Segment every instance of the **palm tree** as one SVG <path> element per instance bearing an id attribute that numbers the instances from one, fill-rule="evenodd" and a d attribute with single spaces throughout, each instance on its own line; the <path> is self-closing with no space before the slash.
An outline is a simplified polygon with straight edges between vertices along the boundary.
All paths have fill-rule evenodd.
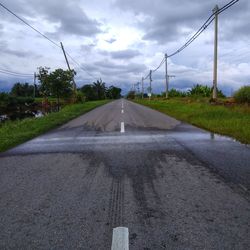
<path id="1" fill-rule="evenodd" d="M 100 99 L 105 99 L 106 97 L 106 91 L 107 89 L 104 82 L 103 83 L 101 78 L 100 80 L 97 80 L 97 82 L 94 82 L 93 85 L 94 90 L 97 96 L 97 99 L 102 100 Z"/>

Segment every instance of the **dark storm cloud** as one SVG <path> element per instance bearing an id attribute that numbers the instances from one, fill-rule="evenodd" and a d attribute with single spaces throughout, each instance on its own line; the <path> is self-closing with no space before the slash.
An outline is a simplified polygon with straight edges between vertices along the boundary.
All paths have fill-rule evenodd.
<path id="1" fill-rule="evenodd" d="M 81 50 L 84 54 L 85 53 L 87 52 L 88 53 L 92 51 L 96 46 L 96 44 L 92 43 L 91 44 L 83 45 L 81 46 Z"/>
<path id="2" fill-rule="evenodd" d="M 161 44 L 171 41 L 175 41 L 181 38 L 188 38 L 200 27 L 211 13 L 215 5 L 219 4 L 220 8 L 230 1 L 228 0 L 213 0 L 209 1 L 191 0 L 193 1 L 181 0 L 172 1 L 158 0 L 153 1 L 147 0 L 136 0 L 138 1 L 129 0 L 125 1 L 121 0 L 117 0 L 115 4 L 120 9 L 132 12 L 139 17 L 141 15 L 145 18 L 137 22 L 137 24 L 145 33 L 143 39 L 156 41 Z M 226 39 L 230 39 L 230 34 L 234 34 L 234 36 L 249 35 L 249 29 L 250 11 L 250 4 L 248 0 L 242 0 L 222 14 L 220 22 L 221 26 L 226 25 L 226 28 L 221 29 L 222 36 Z M 183 28 L 191 30 L 191 32 L 186 32 Z M 230 32 L 226 29 L 230 27 Z M 237 24 L 234 24 L 236 20 Z"/>
<path id="3" fill-rule="evenodd" d="M 12 2 L 4 1 L 4 4 L 12 10 L 24 18 L 41 18 L 47 21 L 52 24 L 57 24 L 58 26 L 54 32 L 56 35 L 65 34 L 65 33 L 73 35 L 91 37 L 101 32 L 101 25 L 98 21 L 93 18 L 88 17 L 84 10 L 80 8 L 80 1 L 68 1 L 52 0 L 48 1 L 40 0 L 32 1 L 34 0 L 28 0 L 24 1 L 19 0 Z M 5 11 L 1 10 L 1 11 L 5 18 L 14 22 L 19 21 L 11 16 Z M 39 23 L 34 22 L 36 23 L 32 24 L 39 28 Z M 47 31 L 42 31 L 45 33 Z"/>
<path id="4" fill-rule="evenodd" d="M 110 52 L 111 57 L 114 59 L 130 59 L 140 55 L 142 54 L 137 50 L 127 49 L 129 50 L 123 50 L 112 52 Z"/>
<path id="5" fill-rule="evenodd" d="M 131 49 L 125 49 L 127 50 L 111 51 L 111 52 L 103 50 L 98 50 L 98 53 L 105 56 L 109 56 L 113 59 L 125 60 L 125 59 L 127 60 L 132 59 L 142 54 L 137 50 Z"/>
<path id="6" fill-rule="evenodd" d="M 8 47 L 8 45 L 7 41 L 0 41 L 0 49 L 1 53 L 8 55 L 13 55 L 17 57 L 21 57 L 34 56 L 34 54 L 32 52 L 28 51 L 24 51 L 12 49 Z"/>
<path id="7" fill-rule="evenodd" d="M 96 62 L 92 65 L 83 65 L 87 70 L 93 73 L 94 72 L 98 72 L 102 74 L 100 75 L 104 75 L 108 76 L 116 74 L 139 74 L 145 70 L 146 70 L 146 66 L 143 64 L 134 63 L 124 64 L 120 64 L 114 63 L 110 61 L 106 60 L 101 60 L 103 61 L 98 61 Z"/>
<path id="8" fill-rule="evenodd" d="M 118 41 L 114 38 L 109 39 L 105 40 L 106 42 L 111 44 L 115 42 L 116 41 Z"/>

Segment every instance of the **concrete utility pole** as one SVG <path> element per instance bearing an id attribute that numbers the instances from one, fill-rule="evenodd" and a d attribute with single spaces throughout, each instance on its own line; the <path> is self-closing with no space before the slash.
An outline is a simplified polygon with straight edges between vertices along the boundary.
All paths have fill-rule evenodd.
<path id="1" fill-rule="evenodd" d="M 217 69 L 218 51 L 218 14 L 219 8 L 217 4 L 213 10 L 213 11 L 215 14 L 215 26 L 214 43 L 214 62 L 213 79 L 213 93 L 212 98 L 215 100 L 217 97 Z"/>
<path id="2" fill-rule="evenodd" d="M 140 85 L 139 87 L 140 83 L 141 82 L 137 82 L 136 86 L 137 84 L 137 90 L 139 96 L 140 89 Z"/>
<path id="3" fill-rule="evenodd" d="M 141 81 L 142 93 L 142 100 L 144 97 L 144 80 L 143 76 Z"/>
<path id="4" fill-rule="evenodd" d="M 167 75 L 167 80 L 169 85 L 169 79 L 171 78 L 175 78 L 177 76 L 173 75 Z"/>
<path id="5" fill-rule="evenodd" d="M 169 85 L 168 78 L 168 74 L 167 59 L 168 57 L 166 53 L 165 55 L 165 71 L 166 77 L 165 75 L 166 79 L 166 100 L 168 97 L 168 93 Z"/>
<path id="6" fill-rule="evenodd" d="M 152 89 L 152 70 L 150 70 L 149 80 L 150 80 L 149 94 L 149 98 L 151 101 Z"/>
<path id="7" fill-rule="evenodd" d="M 61 47 L 66 61 L 68 68 L 69 71 L 71 71 L 71 70 L 67 57 L 66 53 L 64 49 L 63 44 L 64 43 L 60 42 L 61 43 Z M 74 75 L 72 80 L 73 82 L 74 93 L 75 91 L 76 93 L 76 84 L 74 80 Z"/>

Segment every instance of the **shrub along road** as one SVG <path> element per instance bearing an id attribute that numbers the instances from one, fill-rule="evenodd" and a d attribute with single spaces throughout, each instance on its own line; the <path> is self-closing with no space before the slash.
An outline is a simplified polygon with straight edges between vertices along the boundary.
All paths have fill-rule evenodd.
<path id="1" fill-rule="evenodd" d="M 129 228 L 129 249 L 249 249 L 250 243 L 249 230 L 250 216 L 249 189 L 250 150 L 248 146 L 239 143 L 180 122 L 163 114 L 140 105 L 124 100 L 118 100 L 97 108 L 57 129 L 36 138 L 2 154 L 0 158 L 0 211 L 1 215 L 0 232 L 0 249 L 110 249 L 113 227 L 122 226 Z"/>

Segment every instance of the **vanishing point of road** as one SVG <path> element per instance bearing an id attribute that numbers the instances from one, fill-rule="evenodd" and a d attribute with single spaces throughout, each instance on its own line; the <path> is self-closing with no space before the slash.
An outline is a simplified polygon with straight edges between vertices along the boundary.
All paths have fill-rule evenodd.
<path id="1" fill-rule="evenodd" d="M 117 227 L 129 228 L 129 249 L 250 249 L 250 147 L 239 143 L 229 138 L 216 135 L 179 121 L 143 106 L 121 99 L 102 106 L 56 129 L 23 144 L 0 155 L 0 249 L 111 249 L 113 229 Z"/>

